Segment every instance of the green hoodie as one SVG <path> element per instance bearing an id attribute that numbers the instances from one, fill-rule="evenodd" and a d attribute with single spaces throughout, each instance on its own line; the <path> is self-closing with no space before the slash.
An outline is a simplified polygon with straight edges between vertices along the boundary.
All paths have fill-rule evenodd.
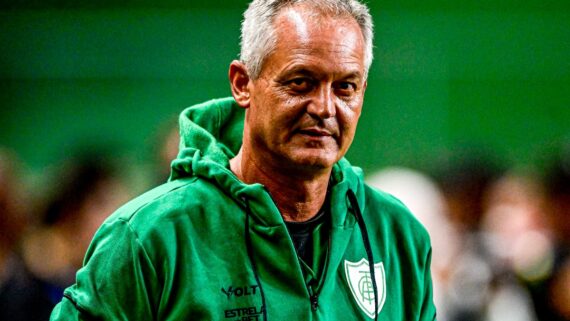
<path id="1" fill-rule="evenodd" d="M 364 184 L 360 170 L 353 167 L 344 158 L 333 166 L 330 191 L 330 224 L 326 225 L 326 240 L 324 249 L 314 251 L 314 255 L 324 257 L 322 272 L 312 277 L 304 271 L 281 215 L 265 187 L 259 184 L 244 184 L 229 170 L 229 161 L 239 150 L 242 138 L 244 111 L 230 98 L 206 102 L 186 109 L 180 116 L 181 148 L 178 158 L 173 162 L 171 180 L 129 202 L 108 218 L 96 234 L 87 252 L 83 267 L 78 271 L 76 284 L 66 289 L 63 300 L 54 309 L 50 320 L 242 320 L 372 320 L 378 310 L 377 320 L 435 320 L 430 271 L 431 248 L 428 234 L 399 201 Z M 374 270 L 368 265 L 369 260 L 374 260 Z"/>

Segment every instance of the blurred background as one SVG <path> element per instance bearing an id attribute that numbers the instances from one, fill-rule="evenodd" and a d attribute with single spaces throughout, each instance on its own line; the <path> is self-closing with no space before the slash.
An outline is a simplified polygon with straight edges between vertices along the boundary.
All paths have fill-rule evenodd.
<path id="1" fill-rule="evenodd" d="M 365 103 L 356 138 L 347 158 L 365 170 L 369 183 L 399 196 L 428 228 L 432 237 L 434 284 L 439 321 L 454 320 L 570 320 L 570 41 L 570 2 L 566 0 L 529 0 L 525 1 L 369 0 L 376 27 L 375 60 L 371 68 Z M 177 115 L 184 107 L 213 98 L 230 96 L 227 74 L 229 62 L 238 57 L 241 14 L 248 4 L 246 0 L 218 0 L 202 1 L 17 0 L 0 2 L 0 269 L 0 320 L 44 320 L 65 287 L 71 284 L 93 233 L 105 217 L 128 199 L 166 180 L 168 167 L 177 150 Z"/>

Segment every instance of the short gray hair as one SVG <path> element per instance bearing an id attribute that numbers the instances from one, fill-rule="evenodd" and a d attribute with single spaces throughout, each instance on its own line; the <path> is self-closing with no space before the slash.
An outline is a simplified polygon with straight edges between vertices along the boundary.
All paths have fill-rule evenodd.
<path id="1" fill-rule="evenodd" d="M 283 8 L 292 6 L 298 4 L 306 4 L 320 12 L 337 16 L 348 16 L 354 18 L 359 25 L 362 33 L 365 45 L 364 62 L 366 76 L 373 59 L 373 22 L 367 6 L 356 0 L 253 0 L 244 14 L 244 18 L 241 29 L 241 46 L 240 59 L 245 65 L 251 78 L 256 80 L 259 76 L 265 59 L 275 49 L 276 43 L 276 33 L 273 22 L 275 18 Z"/>

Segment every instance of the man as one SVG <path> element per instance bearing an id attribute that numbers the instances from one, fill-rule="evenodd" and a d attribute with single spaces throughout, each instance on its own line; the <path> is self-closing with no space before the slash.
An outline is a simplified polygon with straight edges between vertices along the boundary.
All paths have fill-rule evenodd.
<path id="1" fill-rule="evenodd" d="M 246 11 L 242 29 L 241 60 L 230 63 L 229 76 L 233 98 L 210 101 L 185 110 L 181 116 L 181 152 L 174 162 L 170 181 L 131 202 L 110 217 L 97 233 L 87 254 L 84 267 L 77 273 L 77 284 L 67 290 L 63 302 L 53 311 L 52 320 L 84 319 L 153 320 L 435 320 L 430 273 L 430 245 L 427 233 L 397 200 L 364 185 L 360 171 L 352 167 L 343 157 L 352 141 L 362 106 L 368 70 L 372 59 L 372 23 L 367 7 L 354 0 L 308 0 L 304 1 L 254 0 Z"/>

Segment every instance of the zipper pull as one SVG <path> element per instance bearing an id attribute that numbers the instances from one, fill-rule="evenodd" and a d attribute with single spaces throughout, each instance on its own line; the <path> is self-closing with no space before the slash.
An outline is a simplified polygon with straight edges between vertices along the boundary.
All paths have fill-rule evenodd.
<path id="1" fill-rule="evenodd" d="M 308 286 L 308 290 L 310 298 L 311 307 L 313 311 L 316 311 L 319 305 L 318 302 L 318 294 L 315 294 L 313 290 L 312 286 Z"/>
<path id="2" fill-rule="evenodd" d="M 318 308 L 318 295 L 312 295 L 310 299 L 311 301 L 311 306 L 313 311 L 316 311 Z"/>

